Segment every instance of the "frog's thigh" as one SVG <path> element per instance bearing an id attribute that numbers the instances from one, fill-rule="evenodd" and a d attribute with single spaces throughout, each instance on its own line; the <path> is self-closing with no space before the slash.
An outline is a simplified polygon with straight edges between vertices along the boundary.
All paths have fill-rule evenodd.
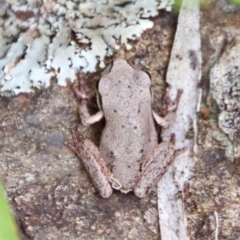
<path id="1" fill-rule="evenodd" d="M 146 196 L 154 186 L 158 183 L 160 179 L 164 174 L 167 170 L 168 167 L 172 161 L 174 157 L 174 147 L 172 143 L 167 142 L 163 142 L 158 145 L 155 148 L 146 160 L 142 167 L 142 172 L 141 176 L 136 185 L 134 189 L 135 195 L 141 198 L 142 197 Z"/>
<path id="2" fill-rule="evenodd" d="M 104 160 L 101 156 L 99 150 L 90 140 L 86 139 L 85 139 L 82 144 L 80 151 L 80 155 L 84 165 L 89 174 L 94 185 L 100 193 L 100 195 L 104 198 L 105 198 L 109 197 L 112 193 L 112 188 L 110 184 L 111 173 L 107 166 L 107 165 Z"/>

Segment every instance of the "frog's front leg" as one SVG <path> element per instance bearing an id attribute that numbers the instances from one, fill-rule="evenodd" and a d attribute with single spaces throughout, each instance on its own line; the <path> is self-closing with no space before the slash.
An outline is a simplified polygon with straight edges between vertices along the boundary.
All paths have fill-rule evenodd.
<path id="1" fill-rule="evenodd" d="M 174 145 L 170 142 L 163 142 L 159 144 L 158 144 L 154 149 L 149 155 L 143 164 L 141 168 L 142 170 L 140 178 L 139 178 L 134 189 L 135 195 L 141 198 L 147 195 L 151 190 L 154 186 L 156 186 L 159 181 L 164 174 L 174 158 Z"/>
<path id="2" fill-rule="evenodd" d="M 175 112 L 177 109 L 179 101 L 183 91 L 181 88 L 180 90 L 178 90 L 177 96 L 175 100 L 173 101 L 171 101 L 169 94 L 169 92 L 167 92 L 166 97 L 167 105 L 166 107 L 161 109 L 161 111 L 165 117 L 169 112 Z M 156 112 L 152 111 L 153 115 L 154 118 L 158 125 L 159 125 L 164 128 L 167 128 L 169 124 L 167 119 L 164 117 L 160 117 Z"/>
<path id="3" fill-rule="evenodd" d="M 102 158 L 98 148 L 95 145 L 95 144 L 88 139 L 80 140 L 79 141 L 73 133 L 73 138 L 72 143 L 67 143 L 66 145 L 77 155 L 79 159 L 81 159 L 87 171 L 87 172 L 95 187 L 103 198 L 108 198 L 112 193 L 112 188 L 110 183 L 111 181 L 111 172 L 108 168 L 108 167 L 103 158 Z"/>
<path id="4" fill-rule="evenodd" d="M 88 93 L 86 89 L 85 82 L 84 83 L 85 76 L 86 75 L 82 74 L 80 76 L 80 81 L 78 86 L 75 86 L 73 83 L 69 82 L 68 83 L 68 84 L 72 90 L 75 96 L 78 101 L 79 105 L 79 113 L 81 121 L 84 126 L 88 126 L 102 119 L 103 117 L 103 113 L 104 112 L 100 111 L 93 115 L 90 115 L 88 108 L 88 105 L 89 101 L 93 96 L 93 94 Z"/>
<path id="5" fill-rule="evenodd" d="M 164 116 L 168 115 L 166 114 L 170 112 L 175 112 L 177 110 L 180 99 L 183 92 L 183 90 L 182 89 L 178 89 L 176 98 L 174 99 L 176 100 L 171 100 L 170 94 L 168 90 L 167 90 L 165 98 L 166 102 L 166 106 L 164 107 L 162 107 L 161 111 Z"/>

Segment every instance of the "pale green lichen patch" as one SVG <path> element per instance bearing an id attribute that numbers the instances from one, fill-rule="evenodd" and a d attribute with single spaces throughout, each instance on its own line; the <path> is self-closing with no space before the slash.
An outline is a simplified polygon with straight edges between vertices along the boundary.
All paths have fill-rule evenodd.
<path id="1" fill-rule="evenodd" d="M 140 37 L 145 30 L 153 27 L 153 23 L 149 18 L 157 15 L 160 8 L 165 8 L 170 11 L 172 0 L 165 0 L 160 2 L 156 0 L 142 1 L 115 1 L 111 0 L 87 1 L 83 2 L 79 1 L 54 0 L 46 0 L 42 2 L 35 0 L 31 0 L 23 2 L 16 2 L 13 0 L 6 0 L 5 3 L 1 3 L 0 20 L 0 90 L 2 94 L 8 93 L 15 94 L 23 92 L 32 92 L 34 87 L 40 88 L 49 86 L 51 78 L 55 76 L 59 85 L 66 86 L 67 80 L 72 82 L 76 79 L 76 75 L 79 71 L 88 72 L 95 72 L 97 66 L 104 69 L 105 65 L 104 60 L 106 56 L 110 56 L 123 45 L 127 49 L 131 49 L 131 45 L 128 40 L 134 40 Z"/>

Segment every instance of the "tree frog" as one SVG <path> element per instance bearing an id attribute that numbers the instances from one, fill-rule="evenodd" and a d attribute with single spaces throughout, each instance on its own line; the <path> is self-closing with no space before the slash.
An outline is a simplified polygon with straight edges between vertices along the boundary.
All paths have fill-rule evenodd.
<path id="1" fill-rule="evenodd" d="M 150 191 L 159 181 L 174 158 L 174 144 L 170 142 L 163 142 L 158 144 L 157 134 L 154 123 L 154 118 L 158 124 L 164 127 L 168 125 L 165 119 L 160 117 L 152 110 L 151 106 L 152 98 L 150 89 L 151 81 L 147 73 L 143 71 L 134 69 L 125 59 L 117 58 L 113 63 L 110 70 L 102 76 L 99 82 L 98 87 L 101 105 L 101 111 L 87 119 L 81 119 L 85 125 L 89 125 L 105 117 L 106 123 L 102 133 L 99 148 L 89 139 L 78 140 L 73 134 L 73 141 L 68 145 L 82 161 L 100 195 L 104 198 L 110 197 L 113 188 L 125 193 L 130 191 L 134 191 L 135 195 L 141 198 L 147 195 Z M 75 91 L 79 94 L 82 109 L 86 110 L 86 104 L 84 91 Z M 181 94 L 179 93 L 176 100 L 178 102 Z M 87 114 L 81 114 L 86 117 Z"/>

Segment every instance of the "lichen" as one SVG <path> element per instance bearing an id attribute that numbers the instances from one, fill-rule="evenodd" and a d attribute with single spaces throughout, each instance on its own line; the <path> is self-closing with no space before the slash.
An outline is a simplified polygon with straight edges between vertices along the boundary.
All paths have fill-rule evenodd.
<path id="1" fill-rule="evenodd" d="M 216 64 L 212 69 L 210 75 L 210 88 L 212 97 L 216 102 L 218 106 L 220 113 L 218 117 L 218 125 L 222 132 L 226 134 L 226 137 L 228 141 L 230 140 L 233 147 L 233 156 L 227 155 L 233 161 L 234 158 L 239 158 L 240 154 L 239 140 L 240 130 L 240 117 L 238 109 L 240 108 L 240 102 L 239 104 L 240 97 L 239 92 L 240 68 L 239 70 L 240 60 L 239 54 L 240 46 L 240 36 L 235 36 L 226 46 L 224 52 L 219 60 Z M 226 139 L 225 142 L 221 141 L 226 147 Z"/>
<path id="2" fill-rule="evenodd" d="M 142 1 L 144 0 L 132 1 L 125 1 L 103 0 L 95 1 L 88 0 L 84 2 L 77 1 L 55 0 L 46 0 L 42 1 L 34 0 L 22 1 L 6 0 L 5 3 L 1 3 L 0 20 L 0 87 L 1 94 L 7 93 L 17 94 L 23 92 L 34 92 L 33 87 L 41 88 L 49 86 L 51 78 L 55 76 L 59 85 L 66 86 L 67 80 L 72 82 L 76 79 L 76 75 L 79 71 L 88 72 L 95 72 L 97 66 L 104 69 L 105 65 L 104 60 L 106 56 L 112 56 L 122 45 L 128 50 L 132 48 L 128 40 L 134 40 L 140 37 L 145 30 L 153 27 L 153 22 L 147 18 L 158 15 L 158 8 L 168 8 L 172 5 L 172 0 L 159 2 L 156 0 Z"/>

